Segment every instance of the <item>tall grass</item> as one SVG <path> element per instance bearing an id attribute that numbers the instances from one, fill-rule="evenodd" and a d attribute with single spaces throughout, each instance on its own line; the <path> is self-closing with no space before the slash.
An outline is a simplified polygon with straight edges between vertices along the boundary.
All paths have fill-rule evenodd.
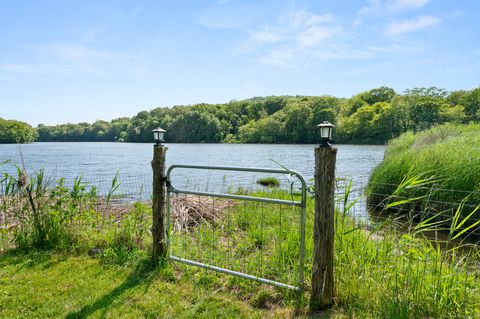
<path id="1" fill-rule="evenodd" d="M 0 244 L 2 251 L 10 249 L 31 250 L 54 250 L 84 252 L 92 248 L 102 251 L 109 261 L 117 257 L 121 261 L 132 257 L 140 250 L 149 245 L 148 224 L 149 207 L 141 203 L 130 204 L 116 207 L 111 204 L 115 191 L 119 188 L 118 174 L 113 178 L 110 189 L 105 197 L 100 197 L 95 186 L 84 183 L 82 174 L 76 177 L 68 188 L 65 184 L 65 179 L 61 178 L 56 181 L 46 175 L 43 169 L 27 175 L 24 169 L 18 168 L 17 175 L 4 174 L 1 181 L 0 208 L 1 239 Z"/>
<path id="2" fill-rule="evenodd" d="M 461 244 L 445 246 L 452 248 L 442 249 L 439 242 L 427 238 L 424 234 L 435 229 L 434 218 L 426 219 L 419 223 L 413 220 L 405 219 L 401 222 L 411 225 L 404 230 L 396 230 L 394 217 L 388 218 L 367 228 L 353 222 L 346 211 L 336 215 L 335 275 L 337 291 L 337 304 L 350 314 L 361 314 L 366 317 L 387 318 L 469 318 L 479 314 L 480 308 L 480 291 L 478 263 L 480 255 L 478 250 L 461 250 Z M 452 223 L 451 234 L 447 240 L 452 241 L 458 236 L 463 222 L 457 213 L 456 223 Z M 397 205 L 404 205 L 406 202 L 390 200 L 390 209 Z M 422 179 L 412 179 L 409 185 L 412 187 Z"/>
<path id="3" fill-rule="evenodd" d="M 408 207 L 396 207 L 397 212 L 409 213 L 413 210 L 417 213 L 425 213 L 425 218 L 434 214 L 443 213 L 437 217 L 450 222 L 457 210 L 458 205 L 462 203 L 461 217 L 469 216 L 480 202 L 480 124 L 462 125 L 446 124 L 416 134 L 409 132 L 390 142 L 385 154 L 385 159 L 379 166 L 375 168 L 369 180 L 367 192 L 369 205 L 373 207 L 384 208 L 394 196 L 397 200 L 408 199 Z M 421 176 L 425 184 L 412 187 L 401 187 L 404 182 Z M 480 212 L 477 210 L 465 225 L 470 225 L 480 219 Z"/>

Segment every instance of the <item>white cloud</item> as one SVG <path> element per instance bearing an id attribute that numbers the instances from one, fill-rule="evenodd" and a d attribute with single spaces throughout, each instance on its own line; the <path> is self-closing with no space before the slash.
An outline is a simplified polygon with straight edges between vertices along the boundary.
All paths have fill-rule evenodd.
<path id="1" fill-rule="evenodd" d="M 386 34 L 393 35 L 397 35 L 405 33 L 419 30 L 439 24 L 442 20 L 440 18 L 431 16 L 421 16 L 411 19 L 398 21 L 394 21 L 390 23 L 385 31 Z"/>
<path id="2" fill-rule="evenodd" d="M 395 1 L 392 1 L 394 2 L 390 5 L 395 6 L 401 8 L 418 8 L 422 7 L 431 1 L 432 0 L 399 0 Z"/>
<path id="3" fill-rule="evenodd" d="M 250 40 L 257 43 L 261 44 L 265 44 L 278 42 L 282 40 L 282 36 L 281 35 L 271 31 L 263 30 L 254 30 L 250 31 Z"/>
<path id="4" fill-rule="evenodd" d="M 407 43 L 398 42 L 402 38 L 377 38 L 367 37 L 362 33 L 357 33 L 355 28 L 361 24 L 361 20 L 353 20 L 350 27 L 338 21 L 331 13 L 317 14 L 311 11 L 299 10 L 278 17 L 275 21 L 255 27 L 253 23 L 248 27 L 233 28 L 244 35 L 244 39 L 236 43 L 235 52 L 242 55 L 247 55 L 262 64 L 292 68 L 305 68 L 322 61 L 337 60 L 363 60 L 372 59 L 379 56 L 395 56 L 400 52 L 405 55 L 414 55 L 423 50 L 421 46 L 417 45 L 411 41 Z M 393 22 L 388 30 L 388 34 L 399 34 L 420 29 L 439 22 L 438 18 L 426 16 L 418 19 Z M 378 0 L 370 0 L 370 4 L 384 10 L 387 3 L 391 5 L 392 1 Z M 398 1 L 410 1 L 401 4 L 407 6 L 413 6 L 412 0 L 395 0 Z M 225 25 L 224 28 L 232 29 L 232 25 Z M 358 15 L 354 18 L 362 19 Z M 422 0 L 425 4 L 427 0 Z M 216 24 L 213 28 L 218 28 Z"/>
<path id="5" fill-rule="evenodd" d="M 342 33 L 342 28 L 334 23 L 334 18 L 330 13 L 318 15 L 308 11 L 302 10 L 282 17 L 278 19 L 277 23 L 266 25 L 258 29 L 252 29 L 248 31 L 248 37 L 237 46 L 237 52 L 244 54 L 252 54 L 257 56 L 257 60 L 264 64 L 280 66 L 290 66 L 298 60 L 307 57 L 315 57 L 315 51 L 324 50 L 333 39 Z"/>
<path id="6" fill-rule="evenodd" d="M 362 7 L 357 13 L 360 16 L 364 16 L 372 14 L 376 12 L 383 11 L 385 7 L 385 5 L 383 1 L 381 0 L 369 0 L 368 4 L 367 5 Z"/>
<path id="7" fill-rule="evenodd" d="M 334 28 L 330 28 L 319 26 L 313 26 L 297 34 L 297 43 L 301 48 L 305 48 L 314 46 L 318 45 L 335 36 L 339 31 L 338 29 Z"/>
<path id="8" fill-rule="evenodd" d="M 295 52 L 289 48 L 277 48 L 268 51 L 257 59 L 263 64 L 277 66 L 286 67 L 290 67 L 292 66 L 290 62 L 294 59 L 295 55 L 294 56 Z"/>
<path id="9" fill-rule="evenodd" d="M 28 74 L 71 75 L 97 75 L 101 74 L 100 69 L 91 66 L 85 65 L 77 65 L 65 64 L 50 62 L 44 62 L 46 63 L 28 64 L 15 63 L 7 64 L 0 64 L 0 70 L 6 73 L 17 74 Z"/>
<path id="10" fill-rule="evenodd" d="M 399 11 L 410 10 L 415 10 L 420 8 L 432 1 L 430 0 L 369 0 L 367 5 L 362 7 L 357 13 L 358 16 L 385 15 L 383 14 L 388 13 L 394 13 Z"/>
<path id="11" fill-rule="evenodd" d="M 0 71 L 11 72 L 26 73 L 31 72 L 32 68 L 32 65 L 24 64 L 11 64 L 8 63 L 4 64 L 0 64 Z"/>
<path id="12" fill-rule="evenodd" d="M 49 55 L 52 55 L 65 60 L 70 60 L 75 61 L 93 59 L 100 60 L 116 58 L 123 56 L 113 52 L 91 48 L 86 46 L 75 44 L 54 43 L 35 47 L 40 51 Z"/>
<path id="13" fill-rule="evenodd" d="M 299 27 L 316 25 L 327 22 L 332 22 L 333 20 L 332 14 L 328 13 L 324 15 L 316 15 L 306 11 L 302 10 L 295 13 L 292 20 L 292 25 L 296 27 Z"/>
<path id="14" fill-rule="evenodd" d="M 137 61 L 128 55 L 104 50 L 97 49 L 78 44 L 52 43 L 48 44 L 27 46 L 30 59 L 27 61 L 17 61 L 9 63 L 0 64 L 0 71 L 12 74 L 44 74 L 67 75 L 101 75 L 110 74 L 119 70 L 132 69 L 138 65 Z"/>

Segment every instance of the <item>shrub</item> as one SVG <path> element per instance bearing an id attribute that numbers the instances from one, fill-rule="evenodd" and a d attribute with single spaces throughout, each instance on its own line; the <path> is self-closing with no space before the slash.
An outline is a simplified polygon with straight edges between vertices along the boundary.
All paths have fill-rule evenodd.
<path id="1" fill-rule="evenodd" d="M 262 178 L 256 181 L 257 184 L 267 187 L 279 187 L 280 185 L 280 181 L 277 179 L 273 177 L 264 177 L 266 178 Z"/>

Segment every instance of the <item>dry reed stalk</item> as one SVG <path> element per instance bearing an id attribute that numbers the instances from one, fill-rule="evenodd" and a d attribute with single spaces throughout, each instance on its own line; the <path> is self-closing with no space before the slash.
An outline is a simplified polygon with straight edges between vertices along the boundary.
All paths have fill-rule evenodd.
<path id="1" fill-rule="evenodd" d="M 214 225 L 218 223 L 223 217 L 228 209 L 232 208 L 235 204 L 233 200 L 219 199 L 215 199 L 211 197 L 188 195 L 183 196 L 176 196 L 172 197 L 172 209 L 173 231 L 186 231 L 203 223 Z M 103 216 L 113 216 L 114 222 L 119 222 L 124 216 L 130 212 L 133 207 L 132 204 L 123 202 L 119 200 L 107 202 L 105 198 L 99 197 L 93 202 L 82 203 L 82 208 L 86 209 L 93 208 Z M 10 224 L 6 225 L 8 221 L 13 225 L 17 225 L 18 223 L 13 212 L 22 208 L 25 203 L 21 203 L 15 196 L 4 196 L 0 201 L 5 204 L 8 199 L 7 211 L 0 211 L 0 224 L 5 224 L 2 226 L 11 226 Z"/>
<path id="2" fill-rule="evenodd" d="M 233 200 L 215 199 L 211 197 L 188 195 L 184 196 L 176 196 L 172 198 L 173 231 L 186 231 L 203 223 L 214 225 L 218 223 L 223 217 L 228 209 L 232 208 L 235 204 Z"/>

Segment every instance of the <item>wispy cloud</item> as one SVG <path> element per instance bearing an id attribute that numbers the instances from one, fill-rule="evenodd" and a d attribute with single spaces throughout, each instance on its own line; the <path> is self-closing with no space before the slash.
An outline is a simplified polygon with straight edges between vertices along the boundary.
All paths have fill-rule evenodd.
<path id="1" fill-rule="evenodd" d="M 355 18 L 363 18 L 357 14 L 351 18 L 352 24 L 348 24 L 344 18 L 340 19 L 328 12 L 320 14 L 306 10 L 299 10 L 280 15 L 268 23 L 263 21 L 237 27 L 233 24 L 224 25 L 222 24 L 206 25 L 203 20 L 197 23 L 217 29 L 221 25 L 225 28 L 235 30 L 244 37 L 237 42 L 234 52 L 238 54 L 249 56 L 262 64 L 301 69 L 323 61 L 334 60 L 364 60 L 382 56 L 392 56 L 397 55 L 401 52 L 404 56 L 414 56 L 425 49 L 413 38 L 407 39 L 393 36 L 422 29 L 439 23 L 441 19 L 431 16 L 420 16 L 413 19 L 395 20 L 394 6 L 407 8 L 419 8 L 427 4 L 431 0 L 369 0 L 369 10 L 389 11 L 387 17 L 380 15 L 378 21 L 373 21 L 369 28 L 378 37 L 365 37 L 363 31 L 359 33 L 355 22 Z M 393 22 L 386 28 L 385 17 Z M 391 37 L 382 37 L 382 33 Z"/>
<path id="2" fill-rule="evenodd" d="M 257 60 L 264 64 L 268 64 L 280 66 L 292 66 L 297 60 L 302 59 L 307 56 L 314 57 L 315 53 L 322 50 L 336 38 L 342 34 L 342 27 L 335 23 L 333 16 L 329 13 L 319 15 L 305 10 L 301 10 L 291 14 L 280 17 L 276 23 L 265 25 L 259 28 L 249 30 L 247 38 L 238 45 L 237 52 L 245 54 L 253 54 L 257 56 Z"/>
<path id="3" fill-rule="evenodd" d="M 43 63 L 12 63 L 0 64 L 0 71 L 3 71 L 4 73 L 17 74 L 31 74 L 64 75 L 99 75 L 103 73 L 101 69 L 97 67 L 86 65 L 75 65 L 62 63 L 48 62 Z"/>
<path id="4" fill-rule="evenodd" d="M 122 57 L 124 55 L 106 50 L 102 50 L 78 44 L 62 43 L 53 43 L 39 46 L 35 46 L 34 49 L 51 56 L 59 58 L 65 60 L 77 61 L 84 60 L 102 60 Z"/>
<path id="5" fill-rule="evenodd" d="M 415 18 L 411 19 L 396 21 L 391 22 L 386 29 L 385 33 L 389 35 L 399 35 L 404 33 L 411 32 L 419 30 L 439 24 L 442 20 L 440 18 L 432 16 L 420 16 Z"/>
<path id="6" fill-rule="evenodd" d="M 28 73 L 32 71 L 32 67 L 34 66 L 27 64 L 20 64 L 7 63 L 3 64 L 0 64 L 0 71 L 9 72 Z"/>
<path id="7" fill-rule="evenodd" d="M 432 0 L 398 0 L 396 1 L 392 1 L 391 5 L 392 7 L 405 8 L 418 8 L 422 7 L 431 1 Z"/>
<path id="8" fill-rule="evenodd" d="M 51 43 L 47 44 L 27 46 L 30 59 L 27 61 L 16 61 L 9 63 L 0 64 L 0 71 L 7 73 L 15 73 L 67 75 L 98 75 L 111 73 L 116 68 L 120 65 L 134 67 L 133 59 L 127 55 L 110 51 L 98 49 L 78 44 Z"/>
<path id="9" fill-rule="evenodd" d="M 418 9 L 428 4 L 432 0 L 369 0 L 367 5 L 363 6 L 358 12 L 358 15 L 363 16 L 371 15 L 388 13 L 392 13 L 404 10 Z"/>

